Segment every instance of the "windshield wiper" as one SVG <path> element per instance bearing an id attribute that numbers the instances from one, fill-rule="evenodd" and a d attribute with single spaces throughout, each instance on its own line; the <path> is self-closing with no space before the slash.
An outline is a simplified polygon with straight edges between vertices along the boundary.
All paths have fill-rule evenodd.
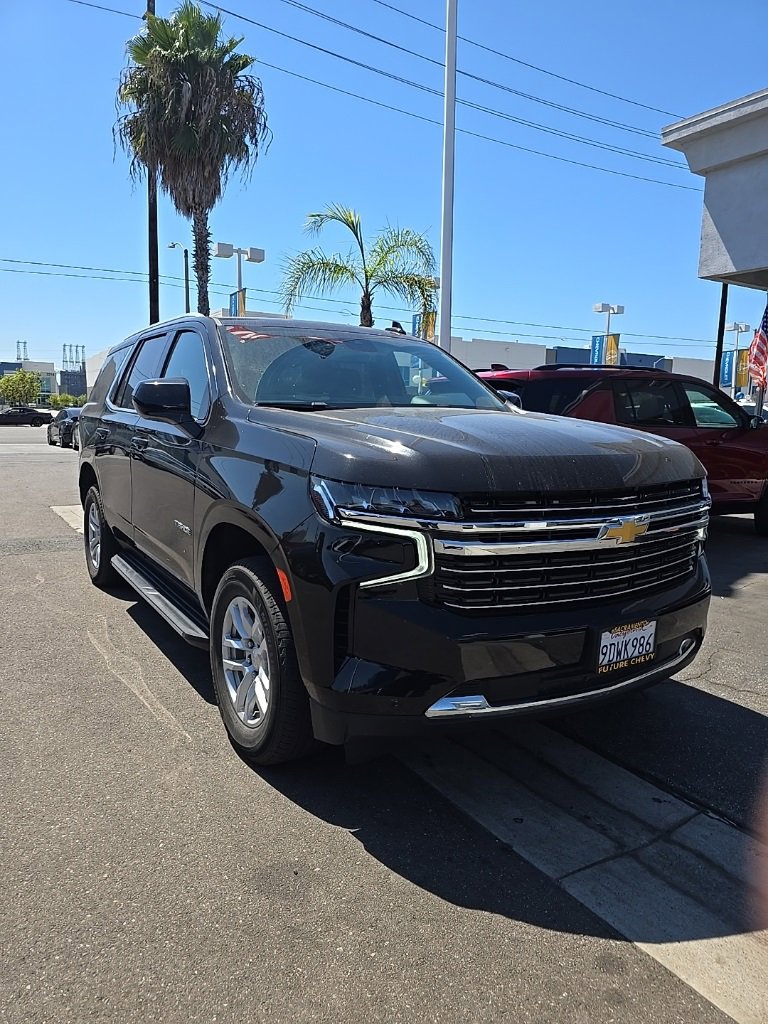
<path id="1" fill-rule="evenodd" d="M 307 402 L 287 400 L 283 401 L 277 400 L 272 401 L 258 401 L 253 403 L 256 407 L 281 408 L 289 410 L 308 411 L 315 411 L 324 410 L 329 408 L 328 404 L 324 402 L 316 401 Z"/>

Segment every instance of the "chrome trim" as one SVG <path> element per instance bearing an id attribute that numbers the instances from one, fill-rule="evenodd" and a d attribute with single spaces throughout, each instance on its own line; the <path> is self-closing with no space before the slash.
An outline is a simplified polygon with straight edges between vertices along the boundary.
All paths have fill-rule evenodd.
<path id="1" fill-rule="evenodd" d="M 562 570 L 591 569 L 597 566 L 616 566 L 621 567 L 630 562 L 636 562 L 645 559 L 669 555 L 690 548 L 692 543 L 703 538 L 691 532 L 688 540 L 674 546 L 665 548 L 660 551 L 655 549 L 642 554 L 636 551 L 627 551 L 625 558 L 614 558 L 599 563 L 595 562 L 583 563 L 568 563 L 564 565 L 554 565 L 519 567 L 472 568 L 463 564 L 458 567 L 443 565 L 438 566 L 439 573 L 458 574 L 465 576 L 475 574 L 492 574 L 496 576 L 502 575 L 537 572 L 555 573 Z"/>
<path id="2" fill-rule="evenodd" d="M 650 524 L 681 518 L 690 515 L 708 513 L 711 502 L 707 500 L 686 506 L 646 513 L 632 513 L 625 515 L 594 515 L 587 517 L 568 519 L 521 520 L 498 522 L 476 522 L 441 520 L 424 518 L 393 516 L 335 507 L 331 516 L 335 513 L 341 521 L 367 522 L 373 524 L 458 534 L 497 533 L 519 533 L 567 531 L 583 528 L 601 529 L 621 525 L 622 521 L 648 516 Z M 556 515 L 557 509 L 549 509 L 550 513 Z M 324 501 L 328 500 L 324 493 Z"/>
<path id="3" fill-rule="evenodd" d="M 480 541 L 470 541 L 447 539 L 434 539 L 434 549 L 436 554 L 473 558 L 478 557 L 502 557 L 507 555 L 565 553 L 575 553 L 581 551 L 615 549 L 620 548 L 635 551 L 650 543 L 660 535 L 681 532 L 687 528 L 689 533 L 694 526 L 695 532 L 691 542 L 705 539 L 706 531 L 706 519 L 644 534 L 644 538 L 629 544 L 617 544 L 610 540 L 591 538 L 554 541 L 506 542 L 488 543 Z"/>
<path id="4" fill-rule="evenodd" d="M 366 532 L 370 532 L 405 538 L 412 541 L 416 547 L 417 563 L 413 569 L 403 572 L 360 582 L 359 587 L 367 588 L 418 579 L 433 574 L 434 567 L 433 549 L 428 537 L 419 531 L 388 528 L 366 523 L 361 523 L 350 521 L 347 525 Z"/>
<path id="5" fill-rule="evenodd" d="M 690 639 L 690 647 L 684 640 L 676 657 L 658 665 L 652 669 L 630 679 L 626 679 L 612 686 L 565 696 L 548 699 L 520 702 L 512 704 L 491 706 L 483 695 L 447 697 L 443 697 L 426 710 L 425 716 L 429 718 L 466 717 L 500 714 L 539 708 L 543 710 L 560 706 L 577 704 L 590 698 L 617 693 L 655 675 L 661 671 L 672 671 L 685 660 L 696 645 L 696 641 Z"/>

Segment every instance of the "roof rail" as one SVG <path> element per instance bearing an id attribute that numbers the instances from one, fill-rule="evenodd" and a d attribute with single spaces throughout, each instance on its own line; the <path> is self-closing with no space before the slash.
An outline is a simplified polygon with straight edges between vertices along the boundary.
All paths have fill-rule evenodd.
<path id="1" fill-rule="evenodd" d="M 657 367 L 642 366 L 633 364 L 599 364 L 577 363 L 553 363 L 536 366 L 533 370 L 540 371 L 546 371 L 556 369 L 602 370 L 638 370 L 659 373 L 669 373 L 670 371 Z"/>

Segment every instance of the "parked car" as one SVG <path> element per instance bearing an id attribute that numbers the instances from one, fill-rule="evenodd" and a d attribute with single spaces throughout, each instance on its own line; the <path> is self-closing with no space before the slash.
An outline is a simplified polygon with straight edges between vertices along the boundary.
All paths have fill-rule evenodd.
<path id="1" fill-rule="evenodd" d="M 47 439 L 49 445 L 60 444 L 62 448 L 73 447 L 72 443 L 75 427 L 79 418 L 80 409 L 76 407 L 68 407 L 60 410 L 47 429 Z"/>
<path id="2" fill-rule="evenodd" d="M 680 442 L 690 448 L 706 467 L 714 514 L 753 513 L 758 534 L 768 535 L 768 432 L 762 419 L 754 417 L 716 387 L 696 378 L 664 371 L 620 366 L 591 367 L 554 364 L 530 370 L 509 370 L 479 371 L 477 375 L 495 388 L 517 393 L 524 409 L 626 426 Z"/>
<path id="3" fill-rule="evenodd" d="M 17 406 L 0 409 L 0 425 L 29 425 L 34 427 L 38 427 L 51 422 L 52 418 L 50 413 L 32 408 L 27 406 Z"/>
<path id="4" fill-rule="evenodd" d="M 614 427 L 522 413 L 509 408 L 468 370 L 432 344 L 384 331 L 310 322 L 189 317 L 150 327 L 111 350 L 81 414 L 79 488 L 84 509 L 85 559 L 93 584 L 107 588 L 121 576 L 188 642 L 208 649 L 221 716 L 235 746 L 247 759 L 266 764 L 299 756 L 314 740 L 369 745 L 371 737 L 436 732 L 448 727 L 586 706 L 668 677 L 695 658 L 704 634 L 711 589 L 703 550 L 710 504 L 702 465 L 685 447 Z M 423 382 L 438 375 L 448 386 L 433 396 Z"/>

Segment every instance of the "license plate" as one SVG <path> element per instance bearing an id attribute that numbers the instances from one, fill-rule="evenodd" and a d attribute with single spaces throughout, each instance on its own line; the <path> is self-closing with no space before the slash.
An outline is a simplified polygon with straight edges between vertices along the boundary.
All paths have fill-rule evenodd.
<path id="1" fill-rule="evenodd" d="M 655 655 L 656 621 L 643 620 L 614 628 L 601 634 L 598 662 L 598 673 L 602 674 L 643 665 L 653 660 Z"/>

